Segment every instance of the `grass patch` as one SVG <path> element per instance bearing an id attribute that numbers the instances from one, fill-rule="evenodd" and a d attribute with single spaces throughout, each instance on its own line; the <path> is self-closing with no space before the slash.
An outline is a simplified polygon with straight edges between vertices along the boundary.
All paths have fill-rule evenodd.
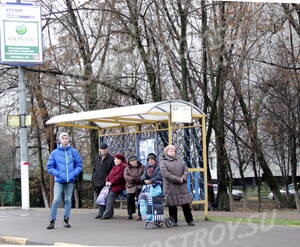
<path id="1" fill-rule="evenodd" d="M 256 192 L 249 192 L 251 193 L 247 193 L 247 197 L 246 197 L 247 199 L 252 198 L 256 198 L 254 199 L 258 200 L 258 193 Z M 262 192 L 261 195 L 261 199 L 268 199 L 269 192 Z"/>
<path id="2" fill-rule="evenodd" d="M 273 218 L 275 219 L 269 218 L 247 218 L 227 217 L 208 217 L 210 221 L 214 221 L 233 222 L 249 223 L 266 224 L 282 225 L 291 226 L 300 226 L 300 220 L 291 219 Z M 202 217 L 195 217 L 200 220 L 204 220 L 204 217 L 200 216 Z"/>

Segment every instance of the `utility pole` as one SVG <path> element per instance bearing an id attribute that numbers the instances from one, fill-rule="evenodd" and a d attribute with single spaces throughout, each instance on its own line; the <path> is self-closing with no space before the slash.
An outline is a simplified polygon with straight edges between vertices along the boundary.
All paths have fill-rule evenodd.
<path id="1" fill-rule="evenodd" d="M 22 209 L 29 209 L 30 205 L 29 194 L 29 174 L 28 151 L 28 133 L 27 128 L 25 123 L 27 112 L 26 89 L 24 70 L 22 66 L 18 66 L 19 78 L 19 85 L 18 83 L 19 91 L 19 105 L 20 127 L 20 154 L 21 176 L 21 191 L 22 205 Z M 21 1 L 17 0 L 16 3 L 21 3 Z"/>
<path id="2" fill-rule="evenodd" d="M 20 153 L 21 175 L 21 183 L 22 205 L 22 209 L 29 209 L 30 205 L 29 200 L 29 173 L 28 152 L 28 133 L 27 128 L 25 123 L 26 119 L 27 112 L 26 91 L 26 87 L 24 75 L 24 70 L 22 66 L 18 66 L 19 78 L 19 105 L 20 127 Z"/>
<path id="3" fill-rule="evenodd" d="M 21 183 L 22 209 L 29 209 L 30 205 L 29 194 L 29 173 L 28 150 L 28 133 L 27 128 L 31 123 L 31 117 L 27 115 L 27 104 L 25 74 L 24 66 L 30 66 L 43 64 L 42 37 L 41 12 L 40 6 L 27 3 L 22 3 L 21 0 L 15 0 L 15 2 L 1 3 L 0 6 L 0 54 L 1 52 L 0 63 L 18 66 L 19 80 L 18 84 L 19 98 L 19 114 L 16 116 L 12 115 L 7 117 L 8 126 L 20 126 L 20 157 Z"/>

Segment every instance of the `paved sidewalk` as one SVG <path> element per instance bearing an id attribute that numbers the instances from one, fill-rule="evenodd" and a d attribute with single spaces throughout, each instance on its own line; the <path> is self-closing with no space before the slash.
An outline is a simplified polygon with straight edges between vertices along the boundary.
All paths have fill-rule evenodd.
<path id="1" fill-rule="evenodd" d="M 224 247 L 229 246 L 240 246 L 242 236 L 243 240 L 243 247 L 253 246 L 253 238 L 262 240 L 263 246 L 281 247 L 296 246 L 298 245 L 299 228 L 282 226 L 264 227 L 267 231 L 257 224 L 255 236 L 251 236 L 254 227 L 246 224 L 234 223 L 207 222 L 200 220 L 198 216 L 203 216 L 203 212 L 199 211 L 192 211 L 195 218 L 196 227 L 188 227 L 182 218 L 178 227 L 169 228 L 163 227 L 159 229 L 144 229 L 144 222 L 138 222 L 126 220 L 126 210 L 116 210 L 114 219 L 108 220 L 96 220 L 94 217 L 97 211 L 96 209 L 72 209 L 70 221 L 72 227 L 67 229 L 63 227 L 63 209 L 59 209 L 57 221 L 54 230 L 46 230 L 46 227 L 49 222 L 49 209 L 39 208 L 35 208 L 27 210 L 23 210 L 19 208 L 0 208 L 0 240 L 4 240 L 11 244 L 16 243 L 25 245 L 69 245 L 110 246 L 142 246 L 146 247 L 165 246 L 220 246 Z M 291 213 L 283 213 L 275 212 L 258 214 L 254 212 L 215 212 L 209 212 L 209 216 L 236 217 L 252 217 L 257 218 L 262 217 L 266 218 L 271 217 L 291 219 L 300 219 L 300 214 L 295 212 Z M 220 239 L 220 231 L 224 231 L 222 245 L 215 244 L 214 239 Z M 282 239 L 280 235 L 284 230 L 286 238 Z M 284 239 L 288 240 L 289 245 L 284 242 Z M 199 237 L 201 232 L 201 242 Z M 182 215 L 181 211 L 178 215 Z M 229 240 L 227 236 L 231 236 Z"/>

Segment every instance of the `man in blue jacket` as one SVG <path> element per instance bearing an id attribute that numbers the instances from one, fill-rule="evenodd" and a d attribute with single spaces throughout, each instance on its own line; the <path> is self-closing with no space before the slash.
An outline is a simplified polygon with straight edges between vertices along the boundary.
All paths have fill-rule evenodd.
<path id="1" fill-rule="evenodd" d="M 50 218 L 50 223 L 47 227 L 47 229 L 53 229 L 54 227 L 57 214 L 57 210 L 60 204 L 62 196 L 62 192 L 64 191 L 64 227 L 72 227 L 69 223 L 69 218 L 71 210 L 72 202 L 71 198 L 73 193 L 74 183 L 77 176 L 81 173 L 82 169 L 82 163 L 81 158 L 77 150 L 71 147 L 69 143 L 69 135 L 63 131 L 59 136 L 60 143 L 57 148 L 50 155 L 47 165 L 48 173 L 55 177 L 54 192 L 53 200 L 51 209 Z"/>

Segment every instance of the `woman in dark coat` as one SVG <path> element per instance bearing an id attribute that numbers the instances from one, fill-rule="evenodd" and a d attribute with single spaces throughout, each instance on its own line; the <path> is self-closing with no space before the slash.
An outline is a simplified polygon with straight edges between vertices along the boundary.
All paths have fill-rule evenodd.
<path id="1" fill-rule="evenodd" d="M 143 184 L 151 184 L 154 186 L 158 184 L 162 185 L 162 177 L 160 171 L 160 166 L 158 165 L 156 155 L 153 153 L 149 153 L 147 157 L 147 164 L 144 173 L 141 178 L 142 185 Z"/>
<path id="2" fill-rule="evenodd" d="M 125 185 L 126 183 L 124 177 L 124 171 L 127 164 L 123 155 L 119 154 L 115 154 L 114 157 L 115 166 L 112 169 L 109 174 L 106 178 L 106 186 L 110 186 L 111 188 L 108 194 L 107 199 L 106 207 L 102 217 L 99 219 L 109 219 L 113 217 L 114 205 L 114 203 L 117 197 L 121 192 L 125 190 Z"/>
<path id="3" fill-rule="evenodd" d="M 139 160 L 138 162 L 137 156 L 132 155 L 129 159 L 128 165 L 126 167 L 124 171 L 124 178 L 126 182 L 127 201 L 128 219 L 132 219 L 132 215 L 136 212 L 135 202 L 135 198 L 138 198 L 139 195 L 142 187 L 140 179 L 144 171 L 144 166 Z M 138 215 L 136 219 L 136 221 L 137 221 L 141 220 L 141 216 L 139 208 L 138 209 Z"/>
<path id="4" fill-rule="evenodd" d="M 185 219 L 189 226 L 194 226 L 192 213 L 191 212 L 190 203 L 192 202 L 192 198 L 191 194 L 187 191 L 187 184 L 188 170 L 182 160 L 176 158 L 176 153 L 175 146 L 171 145 L 164 148 L 164 157 L 160 164 L 161 172 L 163 179 L 163 190 L 165 198 L 165 204 L 169 209 L 169 216 L 175 219 L 175 225 L 177 225 L 177 206 L 181 206 L 185 217 Z"/>

